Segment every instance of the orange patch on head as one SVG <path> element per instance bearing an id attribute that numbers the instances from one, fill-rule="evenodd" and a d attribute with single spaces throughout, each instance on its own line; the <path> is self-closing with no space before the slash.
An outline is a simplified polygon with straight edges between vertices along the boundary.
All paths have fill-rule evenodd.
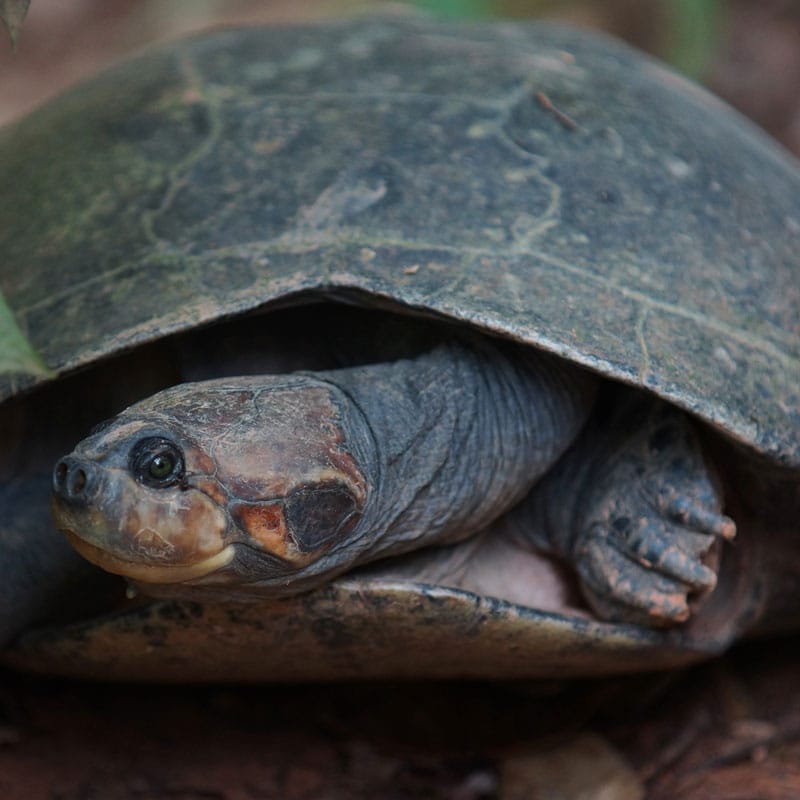
<path id="1" fill-rule="evenodd" d="M 215 470 L 213 474 L 236 498 L 258 502 L 263 498 L 285 497 L 299 486 L 322 482 L 336 474 L 349 485 L 360 501 L 366 496 L 366 482 L 354 457 L 346 445 L 339 404 L 347 402 L 333 388 L 316 384 L 310 379 L 304 384 L 281 385 L 267 375 L 248 379 L 252 382 L 255 399 L 248 408 L 249 412 L 223 436 L 214 440 Z"/>
<path id="2" fill-rule="evenodd" d="M 232 509 L 232 514 L 241 528 L 265 549 L 272 553 L 283 558 L 288 558 L 292 555 L 289 550 L 288 535 L 282 504 L 278 503 L 262 503 L 253 505 L 237 504 Z"/>
<path id="3" fill-rule="evenodd" d="M 201 474 L 213 475 L 215 471 L 216 467 L 215 463 L 212 457 L 199 447 L 192 446 L 185 449 L 186 462 L 192 465 L 192 471 Z"/>
<path id="4" fill-rule="evenodd" d="M 227 504 L 228 500 L 228 496 L 224 490 L 216 480 L 212 478 L 192 478 L 192 486 L 210 498 L 220 506 L 224 508 Z"/>

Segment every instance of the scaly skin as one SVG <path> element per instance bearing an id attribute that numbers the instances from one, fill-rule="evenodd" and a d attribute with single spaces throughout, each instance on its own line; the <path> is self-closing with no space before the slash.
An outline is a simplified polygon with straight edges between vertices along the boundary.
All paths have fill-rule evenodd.
<path id="1" fill-rule="evenodd" d="M 721 500 L 686 416 L 637 392 L 611 386 L 575 445 L 561 458 L 583 427 L 594 402 L 596 382 L 583 371 L 552 357 L 473 336 L 446 341 L 417 357 L 330 371 L 235 378 L 177 386 L 135 405 L 83 443 L 57 466 L 55 508 L 58 523 L 85 556 L 107 569 L 141 581 L 172 585 L 170 594 L 210 592 L 223 596 L 282 596 L 311 589 L 356 566 L 432 545 L 451 544 L 481 531 L 529 495 L 512 517 L 521 535 L 562 556 L 577 569 L 586 598 L 601 617 L 655 626 L 686 621 L 692 600 L 715 587 L 715 540 L 734 536 L 734 524 L 721 514 Z M 176 447 L 182 470 L 164 484 L 149 485 L 133 465 L 144 443 L 156 453 L 165 441 Z"/>
<path id="2" fill-rule="evenodd" d="M 610 387 L 587 429 L 558 465 L 527 498 L 522 511 L 515 512 L 517 532 L 534 536 L 539 545 L 568 559 L 577 569 L 585 596 L 597 613 L 606 619 L 660 626 L 687 621 L 691 611 L 715 586 L 720 540 L 731 540 L 737 533 L 734 522 L 722 514 L 722 496 L 688 417 L 671 406 L 622 387 Z"/>

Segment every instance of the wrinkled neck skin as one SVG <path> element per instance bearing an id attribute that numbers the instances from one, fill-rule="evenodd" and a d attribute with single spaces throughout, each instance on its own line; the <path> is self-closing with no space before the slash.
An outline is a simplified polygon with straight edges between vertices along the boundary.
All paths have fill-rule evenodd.
<path id="1" fill-rule="evenodd" d="M 370 537 L 367 551 L 371 557 L 398 553 L 427 544 L 456 542 L 482 529 L 519 501 L 573 440 L 588 415 L 593 395 L 578 371 L 545 356 L 537 356 L 521 349 L 509 357 L 506 349 L 474 340 L 469 346 L 459 343 L 444 345 L 419 358 L 373 367 L 370 373 L 353 369 L 339 378 L 339 386 L 361 410 L 376 441 L 379 462 L 372 496 L 360 530 L 384 532 L 380 537 Z"/>
<path id="2" fill-rule="evenodd" d="M 326 386 L 339 413 L 345 435 L 343 444 L 358 465 L 368 489 L 362 515 L 354 530 L 310 563 L 289 573 L 267 574 L 262 559 L 244 549 L 237 558 L 239 589 L 227 584 L 226 591 L 260 596 L 289 594 L 310 589 L 362 563 L 433 544 L 458 541 L 482 529 L 518 502 L 574 439 L 588 415 L 594 396 L 593 379 L 560 360 L 509 345 L 499 346 L 477 339 L 444 344 L 417 358 L 357 368 L 294 376 L 312 386 Z M 199 583 L 214 585 L 214 576 Z"/>

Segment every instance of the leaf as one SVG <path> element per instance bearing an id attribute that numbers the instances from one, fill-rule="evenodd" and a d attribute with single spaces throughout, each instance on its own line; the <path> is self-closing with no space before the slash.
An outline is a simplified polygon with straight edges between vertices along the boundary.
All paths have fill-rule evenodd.
<path id="1" fill-rule="evenodd" d="M 12 49 L 16 50 L 16 43 L 18 34 L 29 8 L 31 0 L 0 0 L 0 17 L 5 27 L 11 41 Z"/>
<path id="2" fill-rule="evenodd" d="M 468 18 L 477 18 L 490 16 L 492 12 L 492 0 L 416 0 L 416 4 L 424 10 L 443 17 Z"/>
<path id="3" fill-rule="evenodd" d="M 666 55 L 672 66 L 697 80 L 702 80 L 705 76 L 716 46 L 722 35 L 725 10 L 721 0 L 676 0 L 668 6 L 670 12 L 669 51 Z"/>
<path id="4" fill-rule="evenodd" d="M 0 292 L 0 375 L 14 373 L 46 377 L 53 374 L 19 328 L 13 314 Z"/>

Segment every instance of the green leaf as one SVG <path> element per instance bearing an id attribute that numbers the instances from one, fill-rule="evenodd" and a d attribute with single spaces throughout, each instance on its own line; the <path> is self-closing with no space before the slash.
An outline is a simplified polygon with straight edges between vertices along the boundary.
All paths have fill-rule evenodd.
<path id="1" fill-rule="evenodd" d="M 702 79 L 714 54 L 714 50 L 720 40 L 725 11 L 722 0 L 674 0 L 668 7 L 670 14 L 669 50 L 666 54 L 668 61 L 680 71 L 698 80 Z"/>
<path id="2" fill-rule="evenodd" d="M 30 0 L 0 0 L 0 19 L 3 23 L 9 36 L 13 49 L 16 49 L 17 36 L 30 6 Z"/>
<path id="3" fill-rule="evenodd" d="M 13 314 L 0 292 L 0 375 L 7 374 L 25 374 L 44 377 L 52 375 L 52 371 L 47 367 L 42 359 L 19 328 Z"/>
<path id="4" fill-rule="evenodd" d="M 441 16 L 461 18 L 476 18 L 490 16 L 493 10 L 493 0 L 416 0 L 416 5 L 422 9 Z"/>

